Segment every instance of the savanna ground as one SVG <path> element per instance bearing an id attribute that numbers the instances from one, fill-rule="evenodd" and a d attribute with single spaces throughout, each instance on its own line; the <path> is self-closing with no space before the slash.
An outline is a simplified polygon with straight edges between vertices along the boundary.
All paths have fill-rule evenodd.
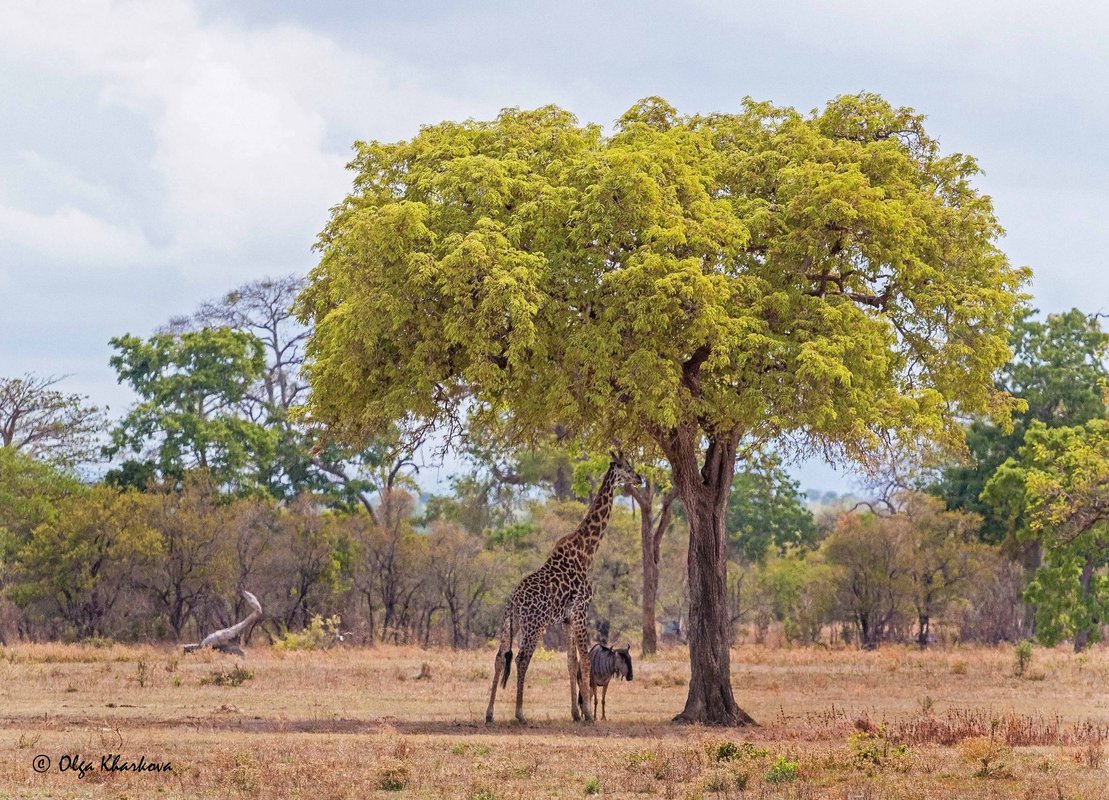
<path id="1" fill-rule="evenodd" d="M 733 651 L 733 682 L 741 705 L 760 722 L 760 727 L 728 730 L 673 726 L 667 720 L 683 706 L 688 669 L 683 648 L 636 661 L 635 681 L 610 687 L 607 720 L 588 726 L 569 722 L 565 654 L 540 650 L 528 675 L 528 728 L 511 723 L 513 687 L 499 696 L 495 726 L 483 725 L 493 651 L 457 652 L 388 647 L 286 653 L 253 646 L 245 661 L 208 652 L 185 657 L 172 647 L 18 645 L 0 650 L 0 798 L 135 797 L 485 798 L 577 797 L 752 798 L 1109 798 L 1109 650 L 1100 648 L 1081 656 L 1037 648 L 1022 677 L 1016 677 L 1013 647 L 930 650 L 889 647 L 876 652 L 743 646 Z M 103 771 L 100 757 L 119 753 L 124 761 L 171 762 L 170 774 Z M 82 779 L 76 771 L 58 771 L 68 755 L 93 762 Z M 33 759 L 44 754 L 52 760 L 44 773 L 35 772 Z M 416 679 L 425 663 L 430 677 Z"/>

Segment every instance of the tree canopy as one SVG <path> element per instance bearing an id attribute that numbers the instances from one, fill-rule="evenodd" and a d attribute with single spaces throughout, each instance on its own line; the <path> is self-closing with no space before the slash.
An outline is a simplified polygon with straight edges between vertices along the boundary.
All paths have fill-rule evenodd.
<path id="1" fill-rule="evenodd" d="M 941 155 L 918 115 L 866 94 L 839 98 L 812 116 L 748 100 L 739 113 L 683 117 L 657 97 L 641 101 L 621 118 L 612 137 L 555 107 L 504 111 L 495 121 L 431 125 L 410 141 L 357 143 L 354 190 L 336 209 L 318 244 L 322 256 L 301 299 L 301 314 L 316 325 L 308 347 L 312 413 L 346 437 L 359 438 L 399 418 L 419 422 L 508 412 L 524 437 L 561 423 L 607 447 L 613 437 L 642 444 L 681 424 L 763 438 L 798 430 L 835 452 L 865 457 L 888 429 L 949 433 L 953 402 L 970 411 L 1007 409 L 990 380 L 1007 356 L 1004 334 L 1024 272 L 1011 268 L 993 242 L 1001 232 L 988 199 L 970 186 L 978 166 L 967 155 Z"/>

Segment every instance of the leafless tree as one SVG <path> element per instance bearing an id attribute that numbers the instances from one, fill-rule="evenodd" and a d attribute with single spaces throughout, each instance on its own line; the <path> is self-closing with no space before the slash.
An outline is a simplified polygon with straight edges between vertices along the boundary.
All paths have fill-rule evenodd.
<path id="1" fill-rule="evenodd" d="M 97 438 L 107 425 L 105 414 L 97 407 L 88 403 L 85 396 L 72 393 L 68 394 L 54 388 L 64 376 L 40 376 L 26 374 L 20 378 L 0 378 L 0 446 L 13 448 L 33 457 L 65 465 L 71 465 L 95 459 L 99 448 Z"/>

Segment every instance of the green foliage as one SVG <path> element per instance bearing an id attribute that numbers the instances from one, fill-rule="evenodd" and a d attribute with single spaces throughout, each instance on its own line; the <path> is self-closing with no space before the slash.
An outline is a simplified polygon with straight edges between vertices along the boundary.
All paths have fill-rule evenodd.
<path id="1" fill-rule="evenodd" d="M 783 783 L 790 783 L 796 780 L 798 776 L 799 762 L 787 760 L 784 755 L 779 755 L 777 759 L 771 765 L 765 776 L 765 781 L 772 784 Z"/>
<path id="2" fill-rule="evenodd" d="M 317 613 L 311 619 L 308 625 L 299 632 L 285 631 L 274 641 L 273 646 L 276 650 L 288 651 L 311 650 L 325 649 L 334 643 L 341 630 L 341 619 L 337 614 L 325 619 Z"/>
<path id="3" fill-rule="evenodd" d="M 723 741 L 710 748 L 710 757 L 717 762 L 730 762 L 745 758 L 750 759 L 758 759 L 768 755 L 769 751 L 764 748 L 760 748 L 748 741 L 744 741 L 737 744 L 730 741 Z"/>
<path id="4" fill-rule="evenodd" d="M 1022 523 L 1018 516 L 982 496 L 987 483 L 1007 459 L 1016 457 L 1031 422 L 1038 421 L 1050 427 L 1078 425 L 1106 415 L 1105 387 L 1109 378 L 1109 335 L 1102 331 L 1097 318 L 1073 309 L 1061 314 L 1051 314 L 1042 322 L 1031 320 L 1030 313 L 1015 325 L 1011 334 L 1012 359 L 1001 372 L 1000 386 L 1027 404 L 1011 432 L 982 420 L 971 423 L 967 433 L 968 463 L 946 467 L 931 491 L 944 499 L 949 508 L 965 510 L 981 515 L 984 521 L 981 534 L 985 541 L 996 543 L 1015 533 Z"/>
<path id="5" fill-rule="evenodd" d="M 585 783 L 584 792 L 587 796 L 601 793 L 601 784 L 598 778 L 591 778 Z"/>
<path id="6" fill-rule="evenodd" d="M 1026 590 L 1026 598 L 1036 606 L 1037 639 L 1049 646 L 1064 638 L 1075 637 L 1077 650 L 1099 637 L 1099 623 L 1109 615 L 1109 576 L 1104 568 L 1109 564 L 1109 508 L 1104 497 L 1109 476 L 1109 419 L 1094 419 L 1081 426 L 1050 428 L 1038 420 L 1031 423 L 1017 457 L 1008 459 L 988 482 L 982 496 L 1011 519 L 1022 523 L 1017 535 L 1041 544 L 1045 559 Z"/>
<path id="7" fill-rule="evenodd" d="M 16 549 L 25 542 L 36 527 L 56 518 L 59 507 L 67 498 L 84 494 L 88 490 L 76 478 L 52 465 L 41 462 L 11 447 L 0 447 L 0 564 L 13 557 Z"/>
<path id="8" fill-rule="evenodd" d="M 504 111 L 496 120 L 430 125 L 408 142 L 356 144 L 354 192 L 338 205 L 318 243 L 322 258 L 298 304 L 303 320 L 315 324 L 307 351 L 311 414 L 345 441 L 358 441 L 400 418 L 417 424 L 467 415 L 476 426 L 504 419 L 517 440 L 531 440 L 561 424 L 602 451 L 618 436 L 629 446 L 661 443 L 660 434 L 690 424 L 710 434 L 764 439 L 795 431 L 832 451 L 863 458 L 879 445 L 881 430 L 958 439 L 951 411 L 1007 413 L 990 380 L 1008 355 L 1004 336 L 1025 271 L 1011 269 L 994 243 L 1000 232 L 988 200 L 970 186 L 978 167 L 969 156 L 941 154 L 917 115 L 870 94 L 839 97 L 811 116 L 749 100 L 738 113 L 682 117 L 657 97 L 644 100 L 624 115 L 609 138 L 558 108 Z"/>
<path id="9" fill-rule="evenodd" d="M 208 470 L 216 482 L 250 490 L 262 483 L 258 465 L 269 462 L 276 444 L 274 431 L 239 414 L 238 405 L 264 370 L 263 344 L 250 333 L 223 328 L 205 328 L 180 334 L 162 333 L 143 340 L 130 334 L 110 340 L 117 353 L 110 360 L 121 381 L 128 383 L 141 398 L 113 433 L 109 454 L 144 452 L 152 443 L 157 455 L 150 464 L 160 475 L 179 480 L 187 471 L 196 468 Z M 121 485 L 124 479 L 145 471 L 133 467 L 131 473 L 113 472 L 108 480 Z"/>
<path id="10" fill-rule="evenodd" d="M 1014 656 L 1015 660 L 1013 672 L 1014 676 L 1018 677 L 1022 677 L 1031 663 L 1033 658 L 1033 647 L 1031 642 L 1027 640 L 1023 640 L 1014 645 Z"/>
<path id="11" fill-rule="evenodd" d="M 815 546 L 817 533 L 813 516 L 804 503 L 804 495 L 798 491 L 798 485 L 781 466 L 780 459 L 771 456 L 756 464 L 747 465 L 738 470 L 734 478 L 726 512 L 726 526 L 730 551 L 749 562 L 762 561 L 771 549 L 783 554 L 789 548 L 809 548 Z"/>
<path id="12" fill-rule="evenodd" d="M 56 515 L 36 527 L 18 549 L 10 595 L 17 605 L 39 611 L 42 615 L 67 621 L 79 638 L 104 635 L 110 612 L 133 580 L 134 574 L 160 554 L 160 540 L 147 521 L 146 498 L 134 492 L 121 492 L 108 486 L 96 486 L 86 493 L 65 498 L 58 506 Z"/>
<path id="13" fill-rule="evenodd" d="M 849 736 L 849 743 L 853 752 L 853 762 L 856 767 L 870 772 L 880 770 L 892 765 L 896 766 L 901 764 L 907 752 L 906 745 L 892 745 L 886 737 L 884 725 L 876 732 L 859 731 Z"/>

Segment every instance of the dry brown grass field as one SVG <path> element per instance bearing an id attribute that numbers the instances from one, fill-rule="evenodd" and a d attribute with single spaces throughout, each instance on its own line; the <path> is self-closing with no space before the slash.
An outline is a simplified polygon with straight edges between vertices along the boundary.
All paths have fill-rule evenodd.
<path id="1" fill-rule="evenodd" d="M 741 704 L 761 725 L 729 730 L 674 726 L 667 720 L 683 706 L 687 653 L 679 648 L 636 662 L 635 681 L 610 686 L 607 720 L 588 726 L 569 722 L 565 654 L 541 650 L 528 673 L 527 728 L 512 723 L 512 690 L 499 694 L 495 726 L 483 725 L 493 651 L 461 652 L 395 647 L 284 653 L 254 646 L 245 661 L 212 653 L 184 656 L 172 647 L 21 645 L 0 649 L 0 798 L 338 798 L 383 797 L 503 799 L 532 797 L 827 798 L 874 800 L 881 798 L 1109 798 L 1109 650 L 1100 647 L 1084 655 L 1038 648 L 1023 677 L 1014 677 L 1014 648 L 841 650 L 740 647 L 733 652 L 733 683 Z M 170 762 L 173 772 L 106 771 L 100 759 L 113 753 L 127 762 Z M 91 762 L 83 777 L 71 767 L 76 759 Z M 37 756 L 50 757 L 44 772 L 34 770 Z M 416 679 L 426 662 L 431 677 Z"/>

